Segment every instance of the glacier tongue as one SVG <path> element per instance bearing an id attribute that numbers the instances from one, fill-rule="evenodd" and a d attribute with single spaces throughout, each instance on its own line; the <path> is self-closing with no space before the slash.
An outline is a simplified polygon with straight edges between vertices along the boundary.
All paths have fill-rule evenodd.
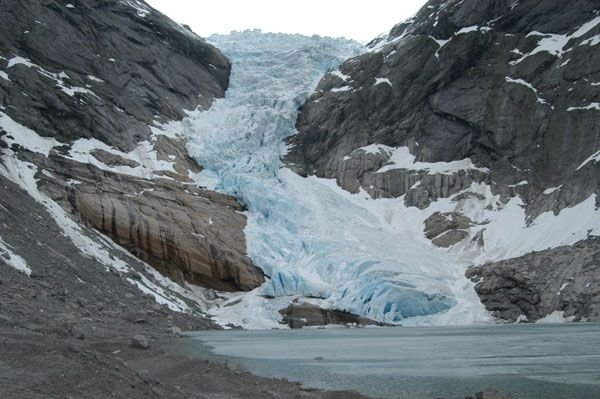
<path id="1" fill-rule="evenodd" d="M 341 39 L 262 33 L 256 30 L 209 38 L 233 61 L 230 89 L 225 98 L 217 101 L 209 111 L 191 113 L 184 123 L 189 139 L 189 151 L 205 168 L 200 182 L 237 197 L 248 206 L 248 254 L 270 279 L 257 290 L 241 295 L 237 305 L 212 310 L 219 321 L 236 323 L 249 328 L 269 327 L 281 317 L 276 311 L 286 306 L 292 296 L 304 296 L 324 307 L 346 310 L 382 321 L 409 324 L 462 324 L 486 320 L 487 315 L 463 273 L 467 265 L 449 252 L 434 247 L 423 237 L 422 226 L 423 215 L 404 207 L 402 200 L 372 200 L 365 193 L 352 195 L 342 190 L 332 181 L 312 177 L 304 179 L 283 167 L 279 157 L 286 151 L 282 139 L 293 134 L 297 111 L 324 73 L 363 50 L 359 44 Z"/>

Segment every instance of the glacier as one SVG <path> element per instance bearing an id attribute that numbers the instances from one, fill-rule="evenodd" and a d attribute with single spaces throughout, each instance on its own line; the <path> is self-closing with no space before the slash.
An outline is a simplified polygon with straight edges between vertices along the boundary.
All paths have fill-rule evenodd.
<path id="1" fill-rule="evenodd" d="M 280 158 L 287 150 L 283 139 L 294 134 L 297 111 L 325 73 L 335 69 L 344 60 L 366 50 L 358 43 L 344 39 L 265 33 L 256 30 L 213 36 L 209 38 L 233 63 L 231 82 L 225 98 L 217 100 L 207 112 L 191 112 L 183 122 L 190 154 L 205 168 L 199 179 L 199 184 L 234 196 L 247 206 L 248 222 L 246 230 L 248 255 L 269 277 L 264 285 L 249 293 L 233 294 L 233 305 L 212 309 L 217 321 L 233 322 L 247 328 L 273 328 L 281 317 L 277 312 L 295 298 L 302 297 L 325 308 L 345 310 L 381 321 L 400 324 L 462 324 L 488 321 L 490 319 L 464 275 L 468 262 L 456 254 L 433 246 L 423 235 L 422 215 L 416 210 L 404 207 L 402 199 L 373 200 L 365 193 L 352 195 L 338 187 L 334 181 L 314 177 L 302 178 L 283 166 Z"/>

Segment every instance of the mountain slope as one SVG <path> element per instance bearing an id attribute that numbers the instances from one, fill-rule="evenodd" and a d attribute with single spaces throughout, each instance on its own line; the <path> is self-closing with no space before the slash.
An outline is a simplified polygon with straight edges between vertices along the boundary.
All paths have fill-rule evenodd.
<path id="1" fill-rule="evenodd" d="M 296 122 L 298 133 L 287 140 L 291 148 L 284 161 L 297 173 L 335 179 L 340 186 L 353 193 L 365 191 L 373 198 L 400 198 L 407 206 L 422 209 L 424 233 L 433 243 L 476 263 L 509 258 L 568 244 L 600 234 L 598 213 L 600 188 L 598 154 L 600 147 L 600 63 L 600 9 L 595 1 L 578 1 L 576 6 L 565 8 L 562 1 L 452 0 L 428 2 L 414 18 L 394 27 L 387 36 L 374 40 L 366 53 L 350 59 L 325 76 L 303 106 Z M 583 313 L 569 306 L 554 304 L 532 318 L 543 317 L 547 312 L 568 310 L 568 315 L 597 318 L 598 310 Z M 598 293 L 598 283 L 580 287 L 582 296 L 568 301 L 584 301 L 587 306 Z"/>
<path id="2" fill-rule="evenodd" d="M 4 174 L 28 189 L 31 195 L 46 201 L 47 197 L 59 203 L 64 210 L 105 234 L 174 280 L 225 290 L 251 289 L 263 282 L 262 274 L 247 258 L 243 233 L 245 222 L 241 205 L 232 198 L 202 189 L 191 183 L 202 167 L 188 156 L 179 126 L 167 122 L 183 118 L 188 110 L 209 108 L 215 98 L 222 97 L 228 86 L 230 63 L 214 46 L 139 1 L 113 1 L 70 2 L 9 1 L 1 3 L 0 50 L 0 138 L 4 146 Z"/>

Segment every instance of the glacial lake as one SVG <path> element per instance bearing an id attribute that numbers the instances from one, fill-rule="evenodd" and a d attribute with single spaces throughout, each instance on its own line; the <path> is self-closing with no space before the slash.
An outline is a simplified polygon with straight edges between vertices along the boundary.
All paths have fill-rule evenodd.
<path id="1" fill-rule="evenodd" d="M 304 386 L 327 389 L 353 389 L 376 398 L 418 399 L 437 398 L 460 398 L 488 388 L 496 388 L 511 394 L 514 399 L 584 399 L 600 398 L 600 324 L 579 324 L 553 325 L 517 325 L 413 328 L 409 327 L 251 331 L 232 330 L 190 333 L 191 339 L 185 340 L 186 352 L 191 355 L 224 359 L 254 374 L 303 382 Z"/>

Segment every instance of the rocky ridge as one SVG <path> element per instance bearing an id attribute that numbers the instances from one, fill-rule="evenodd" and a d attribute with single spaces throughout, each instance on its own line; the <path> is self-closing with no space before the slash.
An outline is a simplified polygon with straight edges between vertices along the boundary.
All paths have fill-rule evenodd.
<path id="1" fill-rule="evenodd" d="M 431 0 L 412 18 L 395 26 L 389 33 L 372 41 L 367 52 L 344 62 L 338 69 L 326 74 L 301 109 L 296 125 L 299 132 L 286 141 L 291 147 L 284 160 L 296 173 L 336 179 L 338 185 L 355 194 L 362 190 L 373 198 L 401 198 L 406 206 L 422 209 L 424 233 L 435 245 L 473 254 L 478 262 L 522 255 L 518 250 L 510 252 L 493 246 L 499 240 L 490 233 L 490 223 L 495 223 L 494 213 L 517 207 L 524 210 L 523 229 L 534 226 L 541 216 L 557 215 L 591 201 L 591 208 L 599 209 L 600 89 L 599 51 L 600 13 L 597 2 L 584 0 L 567 7 L 561 1 L 457 0 Z M 537 311 L 526 310 L 531 320 L 568 308 L 579 320 L 588 317 L 588 299 L 599 295 L 589 286 L 576 286 L 581 291 L 566 299 L 572 305 L 540 305 Z M 484 303 L 502 302 L 501 308 L 512 308 L 510 295 L 500 300 L 504 282 L 510 280 L 508 271 L 504 279 L 494 278 L 499 285 L 480 283 L 478 291 Z M 586 239 L 585 234 L 570 240 L 558 225 L 541 239 L 550 243 L 531 256 L 545 258 L 552 241 L 564 244 Z M 530 297 L 542 285 L 554 293 L 548 273 L 518 283 Z M 504 265 L 488 261 L 477 274 L 485 279 L 494 274 L 495 267 L 505 270 Z M 511 262 L 528 276 L 538 269 L 520 257 Z M 497 315 L 514 321 L 516 312 L 497 311 Z M 598 235 L 592 221 L 587 236 Z M 589 208 L 591 220 L 595 211 Z"/>
<path id="2" fill-rule="evenodd" d="M 184 118 L 186 110 L 207 109 L 215 98 L 222 97 L 228 86 L 230 63 L 219 51 L 186 28 L 177 24 L 140 1 L 111 1 L 62 2 L 52 1 L 3 2 L 0 7 L 0 133 L 8 166 L 6 174 L 23 184 L 24 167 L 36 169 L 28 188 L 56 201 L 69 213 L 84 223 L 96 228 L 174 280 L 222 290 L 248 290 L 262 284 L 264 277 L 246 255 L 243 206 L 232 198 L 202 189 L 192 182 L 202 167 L 188 156 L 183 135 L 170 121 Z"/>

